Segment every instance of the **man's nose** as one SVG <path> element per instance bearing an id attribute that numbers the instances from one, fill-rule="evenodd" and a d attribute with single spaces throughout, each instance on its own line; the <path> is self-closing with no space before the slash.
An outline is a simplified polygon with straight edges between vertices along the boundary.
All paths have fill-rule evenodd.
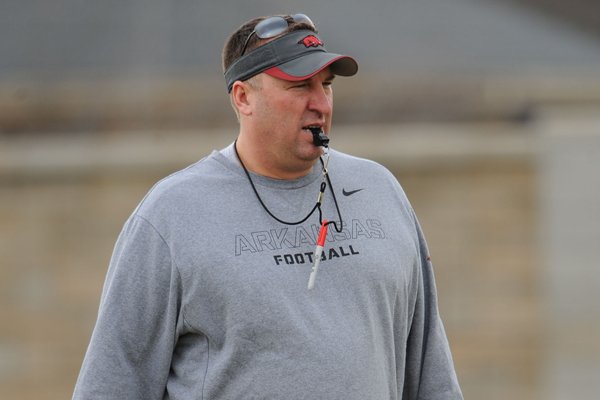
<path id="1" fill-rule="evenodd" d="M 319 84 L 312 87 L 309 108 L 312 111 L 318 112 L 321 115 L 327 115 L 332 113 L 332 100 L 331 89 Z"/>

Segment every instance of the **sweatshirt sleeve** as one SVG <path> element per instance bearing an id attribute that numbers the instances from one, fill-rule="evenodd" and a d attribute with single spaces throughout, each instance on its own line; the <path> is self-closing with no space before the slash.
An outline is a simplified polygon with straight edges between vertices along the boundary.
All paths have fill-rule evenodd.
<path id="1" fill-rule="evenodd" d="M 179 274 L 171 258 L 169 248 L 161 236 L 149 222 L 134 215 L 129 219 L 119 237 L 112 257 L 102 294 L 97 322 L 76 384 L 73 399 L 163 399 L 177 333 L 181 286 Z"/>
<path id="2" fill-rule="evenodd" d="M 438 310 L 436 289 L 433 270 L 426 242 L 420 226 L 413 213 L 419 245 L 419 263 L 416 273 L 416 299 L 408 338 L 406 346 L 406 361 L 403 392 L 402 400 L 431 400 L 435 399 L 454 400 L 463 399 L 455 371 L 449 346 L 443 325 Z"/>

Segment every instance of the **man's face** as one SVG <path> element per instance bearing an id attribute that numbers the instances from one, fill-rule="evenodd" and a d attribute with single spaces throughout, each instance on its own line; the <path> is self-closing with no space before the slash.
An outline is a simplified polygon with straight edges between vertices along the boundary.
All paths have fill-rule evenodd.
<path id="1" fill-rule="evenodd" d="M 260 141 L 267 157 L 272 157 L 271 161 L 274 167 L 292 170 L 305 169 L 307 165 L 311 165 L 322 153 L 322 149 L 313 144 L 313 137 L 308 127 L 321 127 L 326 134 L 330 131 L 333 106 L 332 83 L 334 76 L 328 68 L 307 80 L 293 82 L 272 77 L 264 73 L 260 75 L 260 82 L 254 94 L 252 111 L 253 129 L 255 134 L 255 139 Z"/>

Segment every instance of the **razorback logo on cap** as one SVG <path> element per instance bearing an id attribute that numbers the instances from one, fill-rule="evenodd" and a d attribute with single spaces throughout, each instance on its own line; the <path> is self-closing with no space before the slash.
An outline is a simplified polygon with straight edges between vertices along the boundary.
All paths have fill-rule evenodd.
<path id="1" fill-rule="evenodd" d="M 297 43 L 300 44 L 304 44 L 306 48 L 313 47 L 323 46 L 324 44 L 320 39 L 313 35 L 309 35 L 304 38 Z"/>

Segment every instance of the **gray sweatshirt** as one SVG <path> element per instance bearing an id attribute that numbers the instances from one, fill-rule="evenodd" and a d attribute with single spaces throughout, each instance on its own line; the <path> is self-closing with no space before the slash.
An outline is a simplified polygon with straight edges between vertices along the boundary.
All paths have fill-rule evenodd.
<path id="1" fill-rule="evenodd" d="M 303 224 L 291 226 L 274 221 L 261 206 L 230 146 L 169 177 L 154 186 L 127 221 L 117 241 L 102 294 L 97 321 L 75 389 L 73 399 L 358 399 L 462 399 L 444 329 L 438 313 L 434 278 L 427 247 L 413 211 L 395 177 L 380 164 L 331 150 L 329 172 L 344 224 L 340 233 L 330 225 L 314 289 L 307 289 L 319 227 L 318 211 Z M 289 221 L 301 220 L 314 205 L 322 178 L 321 164 L 317 163 L 309 175 L 289 182 L 251 175 L 262 200 L 277 217 Z M 340 222 L 328 187 L 323 200 L 323 218 Z"/>

